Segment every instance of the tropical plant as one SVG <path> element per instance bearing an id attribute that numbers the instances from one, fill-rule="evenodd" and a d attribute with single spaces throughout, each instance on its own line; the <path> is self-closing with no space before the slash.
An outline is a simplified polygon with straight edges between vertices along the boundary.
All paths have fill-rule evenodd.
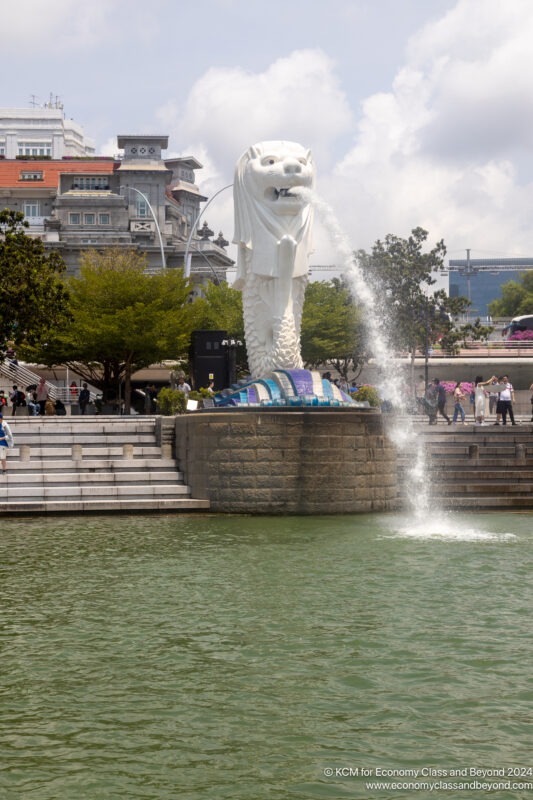
<path id="1" fill-rule="evenodd" d="M 168 387 L 164 387 L 158 392 L 157 399 L 161 415 L 170 416 L 185 413 L 187 402 L 187 396 L 185 392 Z"/>
<path id="2" fill-rule="evenodd" d="M 367 401 L 371 407 L 378 407 L 380 403 L 378 392 L 374 386 L 364 385 L 357 390 L 357 392 L 352 395 L 354 400 L 358 402 L 362 402 Z"/>

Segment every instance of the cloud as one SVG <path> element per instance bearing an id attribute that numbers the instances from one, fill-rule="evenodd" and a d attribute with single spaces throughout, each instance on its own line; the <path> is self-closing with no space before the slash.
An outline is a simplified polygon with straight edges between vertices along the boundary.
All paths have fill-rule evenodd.
<path id="1" fill-rule="evenodd" d="M 239 68 L 211 68 L 193 85 L 180 115 L 174 104 L 168 104 L 157 111 L 157 118 L 163 123 L 168 121 L 174 128 L 177 140 L 208 151 L 216 163 L 233 165 L 243 150 L 256 141 L 272 139 L 298 140 L 312 147 L 316 158 L 329 163 L 332 146 L 337 137 L 351 128 L 352 116 L 348 103 L 336 76 L 333 62 L 320 50 L 299 50 L 275 61 L 264 72 L 256 73 L 247 72 Z"/>
<path id="2" fill-rule="evenodd" d="M 521 156 L 533 148 L 533 74 L 529 65 L 529 42 L 533 33 L 533 6 L 526 0 L 509 0 L 504 5 L 494 0 L 462 0 L 438 21 L 429 24 L 415 35 L 407 47 L 406 60 L 395 76 L 390 92 L 374 95 L 365 99 L 352 147 L 325 182 L 328 195 L 336 195 L 343 218 L 356 242 L 364 246 L 390 231 L 405 236 L 414 225 L 426 226 L 433 238 L 444 237 L 450 247 L 468 247 L 518 253 L 531 250 L 530 209 L 533 202 L 533 183 L 520 172 Z"/>
<path id="3" fill-rule="evenodd" d="M 389 90 L 366 97 L 357 108 L 351 107 L 337 76 L 335 63 L 321 50 L 297 50 L 255 74 L 238 68 L 210 68 L 192 87 L 182 107 L 169 103 L 157 112 L 158 125 L 172 133 L 171 147 L 184 143 L 183 152 L 194 154 L 207 165 L 204 175 L 197 173 L 203 190 L 208 196 L 231 179 L 233 167 L 242 150 L 255 141 L 278 138 L 293 139 L 312 148 L 317 166 L 319 190 L 336 210 L 355 247 L 370 248 L 375 239 L 391 232 L 404 237 L 418 224 L 429 230 L 431 242 L 444 237 L 450 251 L 468 247 L 519 255 L 533 251 L 530 216 L 533 205 L 533 173 L 530 156 L 533 145 L 533 72 L 530 67 L 530 43 L 533 38 L 533 4 L 527 0 L 459 0 L 454 7 L 419 30 L 410 40 Z M 233 228 L 230 192 L 221 196 L 206 215 L 210 223 L 230 235 Z M 336 259 L 325 229 L 317 225 L 315 263 L 331 263 Z M 353 143 L 343 155 L 338 150 L 350 132 Z"/>
<path id="4" fill-rule="evenodd" d="M 130 41 L 140 39 L 144 41 L 154 36 L 157 30 L 157 23 L 153 16 L 146 15 L 143 8 L 134 6 L 124 0 L 92 0 L 87 4 L 64 0 L 26 0 L 22 9 L 17 3 L 7 0 L 2 5 L 2 23 L 0 27 L 0 51 L 7 53 L 15 52 L 19 55 L 44 53 L 48 56 L 55 55 L 59 52 L 78 51 L 80 47 L 92 49 L 107 47 L 112 41 L 116 47 L 117 40 L 127 37 Z"/>

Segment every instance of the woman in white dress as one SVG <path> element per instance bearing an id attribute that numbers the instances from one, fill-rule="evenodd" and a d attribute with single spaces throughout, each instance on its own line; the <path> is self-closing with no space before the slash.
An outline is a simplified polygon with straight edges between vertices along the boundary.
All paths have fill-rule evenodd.
<path id="1" fill-rule="evenodd" d="M 497 380 L 494 375 L 488 381 L 483 381 L 482 376 L 477 376 L 475 380 L 475 419 L 477 425 L 487 425 L 484 420 L 486 412 L 486 393 L 483 387 Z M 491 387 L 493 391 L 500 391 L 498 386 Z"/>

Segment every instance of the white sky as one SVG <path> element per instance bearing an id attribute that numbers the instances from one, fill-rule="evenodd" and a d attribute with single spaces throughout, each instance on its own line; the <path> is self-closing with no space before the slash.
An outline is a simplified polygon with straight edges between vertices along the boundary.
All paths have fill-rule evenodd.
<path id="1" fill-rule="evenodd" d="M 116 135 L 140 132 L 170 134 L 169 155 L 193 154 L 206 166 L 196 176 L 207 195 L 232 180 L 233 167 L 242 150 L 257 140 L 281 138 L 298 141 L 313 149 L 318 178 L 317 189 L 335 209 L 355 248 L 369 248 L 375 239 L 390 232 L 405 237 L 417 224 L 429 229 L 431 242 L 444 237 L 450 257 L 458 257 L 469 246 L 473 255 L 533 255 L 532 213 L 533 203 L 533 70 L 531 66 L 533 0 L 269 0 L 205 0 L 201 4 L 171 0 L 94 0 L 84 5 L 68 0 L 1 0 L 0 59 L 0 106 L 25 107 L 33 93 L 43 102 L 51 91 L 63 99 L 66 115 L 81 123 L 102 152 L 114 153 Z M 211 227 L 233 237 L 231 194 L 226 192 L 205 215 Z M 317 227 L 314 263 L 332 263 L 335 259 L 326 231 Z"/>

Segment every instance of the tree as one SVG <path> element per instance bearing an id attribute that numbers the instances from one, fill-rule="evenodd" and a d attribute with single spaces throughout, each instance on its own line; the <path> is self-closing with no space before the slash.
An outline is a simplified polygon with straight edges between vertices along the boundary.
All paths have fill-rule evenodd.
<path id="1" fill-rule="evenodd" d="M 468 307 L 469 301 L 465 297 L 450 298 L 441 289 L 430 294 L 429 289 L 436 282 L 432 275 L 434 271 L 443 268 L 446 248 L 442 239 L 430 251 L 422 252 L 429 233 L 417 226 L 406 240 L 389 233 L 383 241 L 377 240 L 369 254 L 363 250 L 356 252 L 356 257 L 375 291 L 379 317 L 388 328 L 389 341 L 399 350 L 405 350 L 411 354 L 411 376 L 414 381 L 414 360 L 417 349 L 425 351 L 427 342 L 440 339 L 442 347 L 451 354 L 457 351 L 459 341 L 469 335 L 475 338 L 485 338 L 492 329 L 483 327 L 479 324 L 456 327 L 453 319 Z"/>
<path id="2" fill-rule="evenodd" d="M 349 371 L 353 371 L 358 375 L 367 358 L 365 353 L 361 309 L 355 305 L 345 284 L 340 279 L 335 279 L 331 282 L 325 281 L 310 282 L 306 290 L 302 319 L 301 338 L 302 358 L 308 367 L 316 368 L 324 364 L 333 367 L 347 380 Z"/>
<path id="3" fill-rule="evenodd" d="M 59 276 L 65 269 L 65 264 L 57 253 L 45 254 L 42 241 L 38 238 L 31 238 L 24 231 L 29 226 L 22 213 L 4 209 L 0 214 L 0 353 L 4 354 L 7 342 L 12 341 L 17 345 L 24 343 L 35 344 L 46 337 L 51 328 L 64 320 L 68 302 L 68 294 Z"/>
<path id="4" fill-rule="evenodd" d="M 92 250 L 82 254 L 80 277 L 71 278 L 68 284 L 73 322 L 56 329 L 45 344 L 34 350 L 34 355 L 48 365 L 67 364 L 85 379 L 102 389 L 106 400 L 113 384 L 118 386 L 123 378 L 125 407 L 128 412 L 131 404 L 131 376 L 133 372 L 161 360 L 175 358 L 187 351 L 194 320 L 194 304 L 189 304 L 190 282 L 184 278 L 181 270 L 169 270 L 153 275 L 145 273 L 145 257 L 132 250 L 113 248 L 102 253 Z"/>
<path id="5" fill-rule="evenodd" d="M 505 283 L 501 288 L 502 297 L 493 301 L 489 305 L 489 312 L 492 316 L 501 317 L 512 317 L 533 314 L 533 272 L 530 271 L 522 273 L 519 281 L 512 280 Z"/>
<path id="6" fill-rule="evenodd" d="M 225 282 L 218 284 L 209 281 L 207 286 L 203 287 L 203 297 L 198 298 L 195 303 L 196 310 L 195 315 L 196 325 L 199 329 L 210 330 L 227 330 L 228 337 L 242 342 L 244 346 L 237 348 L 237 366 L 240 372 L 247 372 L 247 358 L 246 354 L 242 300 L 242 292 L 232 288 Z"/>

